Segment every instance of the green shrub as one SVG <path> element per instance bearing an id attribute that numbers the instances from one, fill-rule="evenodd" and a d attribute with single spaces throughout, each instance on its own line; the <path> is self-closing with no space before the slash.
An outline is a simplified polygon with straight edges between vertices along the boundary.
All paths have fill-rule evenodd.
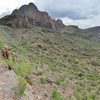
<path id="1" fill-rule="evenodd" d="M 5 43 L 5 39 L 2 37 L 0 37 L 0 49 L 4 47 Z"/>
<path id="2" fill-rule="evenodd" d="M 80 93 L 82 92 L 76 91 L 75 96 L 77 99 L 78 100 L 84 100 L 85 96 L 84 98 L 83 95 Z"/>
<path id="3" fill-rule="evenodd" d="M 14 87 L 13 90 L 16 98 L 18 98 L 24 95 L 24 92 L 26 88 L 26 81 L 23 77 L 19 76 L 18 78 L 18 82 L 17 86 Z"/>
<path id="4" fill-rule="evenodd" d="M 95 100 L 96 96 L 96 94 L 94 93 L 88 93 L 87 96 L 87 100 Z"/>
<path id="5" fill-rule="evenodd" d="M 10 66 L 12 68 L 14 64 L 13 60 L 14 59 L 10 58 L 5 60 L 8 66 Z"/>
<path id="6" fill-rule="evenodd" d="M 59 93 L 55 90 L 53 92 L 52 90 L 51 99 L 52 100 L 63 100 L 63 99 Z"/>
<path id="7" fill-rule="evenodd" d="M 96 85 L 97 87 L 97 82 L 96 81 L 92 81 L 91 84 L 91 86 L 95 87 Z"/>
<path id="8" fill-rule="evenodd" d="M 57 85 L 61 85 L 61 82 L 63 82 L 65 78 L 66 77 L 60 77 L 60 78 L 55 81 L 55 82 Z"/>
<path id="9" fill-rule="evenodd" d="M 57 79 L 55 83 L 58 85 L 61 85 L 61 79 Z"/>
<path id="10" fill-rule="evenodd" d="M 41 76 L 43 73 L 43 71 L 38 71 L 36 75 L 39 76 Z"/>
<path id="11" fill-rule="evenodd" d="M 41 78 L 40 80 L 41 84 L 46 84 L 47 82 L 47 78 Z"/>
<path id="12" fill-rule="evenodd" d="M 24 77 L 31 73 L 33 68 L 29 63 L 21 62 L 17 63 L 13 66 L 13 68 L 17 75 Z"/>

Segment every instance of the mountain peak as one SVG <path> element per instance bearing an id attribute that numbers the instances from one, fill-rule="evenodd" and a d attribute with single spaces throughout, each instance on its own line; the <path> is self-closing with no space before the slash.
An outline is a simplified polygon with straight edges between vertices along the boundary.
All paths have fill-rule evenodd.
<path id="1" fill-rule="evenodd" d="M 18 15 L 27 16 L 28 13 L 31 13 L 31 16 L 34 12 L 38 11 L 38 8 L 32 3 L 27 4 L 29 5 L 24 5 L 19 8 L 20 9 L 15 9 L 12 13 L 12 15 Z M 29 14 L 29 16 L 30 16 L 30 15 Z"/>
<path id="2" fill-rule="evenodd" d="M 55 20 L 51 18 L 48 14 L 49 13 L 42 11 L 44 12 L 39 11 L 38 8 L 33 4 L 35 3 L 29 3 L 28 5 L 24 5 L 19 8 L 20 9 L 15 9 L 12 13 L 12 14 L 1 19 L 0 18 L 0 23 L 4 25 L 5 25 L 16 28 L 30 28 L 34 26 L 38 26 L 51 29 L 55 31 L 61 29 L 63 26 L 64 28 L 64 25 L 62 21 L 58 19 L 59 20 Z"/>
<path id="3" fill-rule="evenodd" d="M 29 7 L 32 7 L 37 9 L 36 5 L 35 4 L 31 2 L 31 3 L 28 4 Z"/>

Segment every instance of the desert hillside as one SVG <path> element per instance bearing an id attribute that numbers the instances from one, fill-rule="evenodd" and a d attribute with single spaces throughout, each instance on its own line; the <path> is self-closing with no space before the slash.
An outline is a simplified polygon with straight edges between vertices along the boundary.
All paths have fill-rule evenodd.
<path id="1" fill-rule="evenodd" d="M 63 25 L 61 21 L 59 19 L 60 25 L 55 21 L 50 18 L 48 21 L 53 21 L 53 24 L 47 23 L 46 21 L 46 25 L 54 25 L 52 30 L 52 27 L 45 27 L 45 25 L 40 23 L 42 23 L 40 19 L 36 17 L 37 18 L 36 23 L 34 24 L 29 22 L 29 15 L 31 14 L 24 11 L 23 10 L 24 8 L 31 12 L 33 9 L 33 4 L 27 5 L 29 6 L 22 6 L 19 10 L 15 10 L 12 14 L 1 19 L 0 32 L 0 100 L 56 100 L 99 100 L 100 98 L 100 42 L 99 38 L 100 34 L 100 27 L 91 28 L 87 29 L 80 29 L 76 26 L 67 26 Z M 39 12 L 36 6 L 34 5 L 36 11 L 36 15 L 43 13 L 42 15 L 44 16 L 44 12 Z M 19 20 L 20 18 L 22 25 L 21 23 L 19 28 Z M 40 21 L 39 25 L 35 24 Z M 30 27 L 26 27 L 25 25 L 32 26 Z M 22 14 L 26 14 L 27 17 L 26 17 Z M 34 22 L 34 20 L 32 17 L 32 21 Z M 21 12 L 22 10 L 25 13 L 23 13 Z M 25 20 L 25 23 L 22 21 Z M 46 16 L 48 16 L 46 12 Z M 57 28 L 60 27 L 60 29 Z M 15 14 L 14 16 L 12 15 Z M 17 22 L 18 19 L 18 24 Z"/>

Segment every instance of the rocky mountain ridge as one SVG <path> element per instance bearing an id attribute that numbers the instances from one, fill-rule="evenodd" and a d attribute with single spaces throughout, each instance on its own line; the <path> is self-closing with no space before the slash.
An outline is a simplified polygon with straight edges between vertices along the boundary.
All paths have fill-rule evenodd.
<path id="1" fill-rule="evenodd" d="M 63 26 L 64 28 L 64 26 L 63 22 L 59 19 L 57 20 L 53 19 L 49 16 L 47 12 L 43 12 L 39 11 L 37 7 L 32 3 L 27 4 L 29 5 L 24 5 L 19 8 L 20 9 L 16 9 L 11 13 L 13 14 L 4 17 L 0 19 L 0 24 L 6 25 L 11 27 L 18 28 L 30 28 L 34 26 L 38 26 L 51 29 L 55 31 L 56 31 L 62 28 Z"/>

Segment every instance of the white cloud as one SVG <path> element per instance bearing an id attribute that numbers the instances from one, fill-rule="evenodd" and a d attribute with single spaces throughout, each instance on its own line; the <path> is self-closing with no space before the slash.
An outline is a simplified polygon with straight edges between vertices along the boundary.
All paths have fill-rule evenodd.
<path id="1" fill-rule="evenodd" d="M 81 28 L 86 28 L 96 26 L 100 26 L 100 0 L 47 0 L 49 1 L 45 0 L 37 0 L 37 5 L 38 5 L 40 9 L 48 11 L 49 13 L 52 17 L 61 18 L 66 25 L 77 25 Z"/>
<path id="2" fill-rule="evenodd" d="M 96 14 L 100 13 L 100 0 L 62 0 L 64 1 L 60 0 L 48 0 L 50 1 L 44 0 L 37 0 L 37 3 L 41 9 L 46 10 L 50 13 L 49 14 L 53 16 L 54 17 L 64 17 L 66 16 L 72 19 L 80 19 L 87 18 L 95 14 Z"/>
<path id="3" fill-rule="evenodd" d="M 24 4 L 28 4 L 30 2 L 34 2 L 34 0 L 0 0 L 0 15 L 1 17 L 3 13 L 4 16 L 7 12 L 10 12 L 16 8 L 17 8 Z M 4 15 L 4 13 L 5 13 L 5 14 Z"/>
<path id="4" fill-rule="evenodd" d="M 100 26 L 99 19 L 100 21 L 100 13 L 98 16 L 94 16 L 87 19 L 73 20 L 67 17 L 63 18 L 62 19 L 64 23 L 64 24 L 69 25 L 76 25 L 83 29 L 96 26 Z"/>

